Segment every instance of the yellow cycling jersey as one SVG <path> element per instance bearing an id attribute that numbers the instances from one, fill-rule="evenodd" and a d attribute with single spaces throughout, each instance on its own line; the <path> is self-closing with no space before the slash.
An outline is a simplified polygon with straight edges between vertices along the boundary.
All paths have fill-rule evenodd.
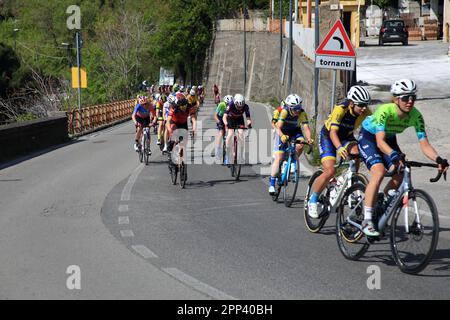
<path id="1" fill-rule="evenodd" d="M 309 122 L 307 114 L 303 109 L 298 116 L 295 116 L 291 115 L 287 109 L 282 109 L 280 113 L 278 118 L 278 122 L 280 122 L 284 123 L 282 128 L 283 132 L 292 130 L 303 127 L 301 126 L 309 124 Z"/>
<path id="2" fill-rule="evenodd" d="M 189 104 L 193 106 L 195 106 L 196 105 L 198 100 L 197 96 L 193 95 L 195 96 L 188 95 L 187 98 Z"/>
<path id="3" fill-rule="evenodd" d="M 325 126 L 328 131 L 332 130 L 331 129 L 339 131 L 340 136 L 348 135 L 352 134 L 354 130 L 360 126 L 367 116 L 372 115 L 371 111 L 367 108 L 362 114 L 358 116 L 353 113 L 353 109 L 349 105 L 348 100 L 343 103 L 335 106 L 331 114 L 325 122 Z"/>

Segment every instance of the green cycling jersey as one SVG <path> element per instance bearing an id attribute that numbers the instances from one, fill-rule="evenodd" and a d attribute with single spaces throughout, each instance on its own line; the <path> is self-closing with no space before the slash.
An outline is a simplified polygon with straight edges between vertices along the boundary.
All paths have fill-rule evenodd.
<path id="1" fill-rule="evenodd" d="M 222 118 L 226 110 L 227 106 L 227 104 L 223 101 L 219 103 L 217 107 L 216 112 L 219 118 Z"/>
<path id="2" fill-rule="evenodd" d="M 425 130 L 425 123 L 422 114 L 414 106 L 412 109 L 404 118 L 400 118 L 397 112 L 397 105 L 394 103 L 389 103 L 380 106 L 373 114 L 365 119 L 362 125 L 363 128 L 373 134 L 380 132 L 385 132 L 387 137 L 392 137 L 410 127 L 414 127 L 419 140 L 425 139 L 427 136 Z"/>

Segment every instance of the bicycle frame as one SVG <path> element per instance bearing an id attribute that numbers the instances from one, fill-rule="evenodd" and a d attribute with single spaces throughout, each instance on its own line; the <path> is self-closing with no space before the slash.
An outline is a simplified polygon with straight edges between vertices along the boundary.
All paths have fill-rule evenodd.
<path id="1" fill-rule="evenodd" d="M 333 203 L 330 202 L 331 205 L 330 212 L 338 207 L 346 190 L 351 186 L 353 174 L 357 172 L 356 162 L 353 158 L 348 162 L 349 164 L 349 168 L 344 172 L 346 173 L 341 174 L 338 178 L 342 176 L 344 177 L 344 180 L 336 198 Z M 346 186 L 348 187 L 343 187 Z"/>
<path id="2" fill-rule="evenodd" d="M 283 157 L 287 160 L 282 160 L 283 161 L 287 161 L 286 168 L 284 172 L 285 173 L 282 173 L 280 178 L 278 182 L 279 185 L 283 185 L 285 180 L 286 180 L 288 175 L 290 172 L 291 164 L 294 163 L 294 165 L 297 165 L 296 148 L 296 144 L 292 142 L 289 142 L 289 146 L 285 152 Z M 287 159 L 286 158 L 287 155 Z"/>

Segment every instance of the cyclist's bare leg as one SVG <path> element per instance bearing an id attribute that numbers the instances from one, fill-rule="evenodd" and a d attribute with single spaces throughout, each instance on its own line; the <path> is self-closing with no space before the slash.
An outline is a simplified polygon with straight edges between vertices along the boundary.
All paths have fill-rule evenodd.
<path id="1" fill-rule="evenodd" d="M 142 126 L 138 126 L 137 129 L 135 137 L 135 140 L 139 142 L 141 141 L 143 130 Z"/>
<path id="2" fill-rule="evenodd" d="M 271 177 L 276 177 L 279 173 L 279 168 L 280 164 L 284 158 L 284 152 L 277 152 L 274 154 L 274 158 L 271 170 Z"/>
<path id="3" fill-rule="evenodd" d="M 219 129 L 216 135 L 215 146 L 215 156 L 218 161 L 220 157 L 221 158 L 222 145 L 223 138 L 224 134 L 224 129 Z"/>
<path id="4" fill-rule="evenodd" d="M 243 152 L 245 140 L 244 137 L 244 131 L 243 129 L 239 129 L 238 132 L 238 139 L 237 154 L 237 159 L 239 164 L 242 164 L 243 162 Z"/>
<path id="5" fill-rule="evenodd" d="M 230 162 L 231 164 L 233 157 L 232 159 L 233 151 L 233 146 L 232 142 L 234 135 L 234 130 L 232 129 L 228 129 L 226 140 L 226 148 L 227 148 L 226 152 L 229 164 Z"/>
<path id="6" fill-rule="evenodd" d="M 349 154 L 359 154 L 359 152 L 358 147 L 356 141 L 355 143 L 351 143 L 347 148 Z M 355 164 L 357 172 L 359 171 L 360 165 L 360 159 L 357 159 L 355 162 Z"/>
<path id="7" fill-rule="evenodd" d="M 365 193 L 364 206 L 368 208 L 374 208 L 375 206 L 378 191 L 384 177 L 386 171 L 384 165 L 381 163 L 377 163 L 372 166 L 370 170 L 371 178 L 366 188 Z"/>
<path id="8" fill-rule="evenodd" d="M 323 172 L 320 176 L 315 179 L 312 189 L 315 193 L 319 194 L 323 191 L 330 180 L 331 179 L 335 176 L 335 168 L 336 160 L 334 159 L 330 159 L 322 162 Z"/>
<path id="9" fill-rule="evenodd" d="M 397 190 L 398 188 L 401 184 L 403 180 L 403 175 L 401 174 L 396 174 L 398 175 L 394 175 L 391 179 L 386 185 L 384 189 L 384 193 L 387 194 L 388 190 L 395 189 Z"/>

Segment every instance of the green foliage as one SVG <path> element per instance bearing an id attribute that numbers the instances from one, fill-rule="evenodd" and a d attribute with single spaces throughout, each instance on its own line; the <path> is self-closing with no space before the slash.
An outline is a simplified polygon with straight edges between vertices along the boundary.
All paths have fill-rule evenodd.
<path id="1" fill-rule="evenodd" d="M 22 114 L 16 117 L 16 122 L 23 122 L 30 121 L 38 119 L 38 117 L 32 113 L 31 112 L 27 112 L 29 113 Z"/>
<path id="2" fill-rule="evenodd" d="M 83 105 L 93 105 L 134 97 L 140 83 L 145 79 L 153 83 L 158 80 L 160 66 L 174 70 L 178 79 L 197 84 L 201 82 L 205 56 L 212 39 L 212 32 L 216 19 L 237 16 L 243 5 L 243 0 L 135 0 L 131 1 L 115 0 L 0 0 L 0 35 L 0 39 L 9 49 L 0 48 L 0 52 L 6 52 L 11 59 L 11 48 L 17 47 L 16 54 L 18 58 L 16 62 L 7 64 L 8 71 L 2 70 L 1 88 L 10 88 L 18 90 L 35 85 L 31 74 L 36 73 L 43 77 L 54 79 L 54 83 L 69 82 L 70 72 L 69 65 L 76 65 L 75 32 L 67 29 L 66 22 L 69 16 L 66 11 L 69 6 L 75 4 L 80 5 L 83 41 L 82 62 L 88 73 L 88 88 L 83 90 L 82 97 Z M 67 109 L 77 105 L 76 90 L 70 89 L 61 107 Z M 246 0 L 247 9 L 267 9 L 269 5 L 268 0 Z M 68 48 L 61 43 L 68 43 L 72 46 Z M 7 72 L 9 77 L 3 77 L 3 72 Z"/>

